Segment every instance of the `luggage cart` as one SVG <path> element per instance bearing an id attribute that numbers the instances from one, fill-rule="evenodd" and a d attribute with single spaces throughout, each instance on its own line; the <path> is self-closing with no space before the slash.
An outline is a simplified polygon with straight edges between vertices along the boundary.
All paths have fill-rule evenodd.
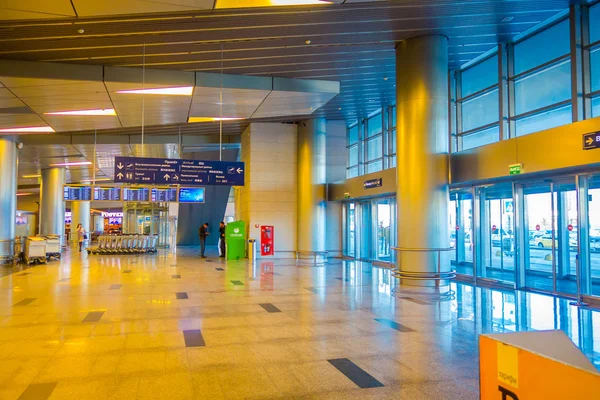
<path id="1" fill-rule="evenodd" d="M 28 265 L 34 262 L 43 263 L 45 264 L 47 260 L 46 255 L 46 239 L 42 237 L 27 237 L 24 254 L 24 260 Z"/>
<path id="2" fill-rule="evenodd" d="M 55 235 L 47 235 L 42 237 L 46 240 L 46 257 L 48 261 L 53 257 L 57 259 L 61 259 L 61 252 L 60 237 Z"/>

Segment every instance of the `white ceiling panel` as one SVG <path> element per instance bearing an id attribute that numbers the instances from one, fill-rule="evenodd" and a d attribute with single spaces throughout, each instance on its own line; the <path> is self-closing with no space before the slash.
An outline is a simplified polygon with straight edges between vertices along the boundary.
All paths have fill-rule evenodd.
<path id="1" fill-rule="evenodd" d="M 325 104 L 337 94 L 333 93 L 305 92 L 282 91 L 272 91 L 267 98 L 254 114 L 252 118 L 260 118 L 281 116 L 294 115 L 307 115 L 311 114 L 316 110 Z"/>
<path id="2" fill-rule="evenodd" d="M 38 19 L 42 19 L 62 17 L 75 17 L 75 12 L 69 0 L 54 0 L 50 1 L 38 0 L 3 0 L 0 3 L 0 20 Z"/>
<path id="3" fill-rule="evenodd" d="M 212 87 L 196 87 L 194 91 L 194 95 L 190 112 L 190 117 L 221 117 L 221 108 L 219 103 L 223 102 L 223 108 L 222 113 L 223 117 L 232 117 L 249 118 L 256 110 L 270 92 L 270 90 L 236 89 L 224 88 L 221 102 L 221 89 Z"/>
<path id="4" fill-rule="evenodd" d="M 79 16 L 84 17 L 125 14 L 136 14 L 162 12 L 175 12 L 201 10 L 209 10 L 213 8 L 214 0 L 163 0 L 159 1 L 153 0 L 106 0 L 102 1 L 82 0 L 72 0 Z"/>
<path id="5" fill-rule="evenodd" d="M 0 114 L 0 129 L 19 127 L 46 126 L 47 125 L 40 117 L 35 114 Z"/>

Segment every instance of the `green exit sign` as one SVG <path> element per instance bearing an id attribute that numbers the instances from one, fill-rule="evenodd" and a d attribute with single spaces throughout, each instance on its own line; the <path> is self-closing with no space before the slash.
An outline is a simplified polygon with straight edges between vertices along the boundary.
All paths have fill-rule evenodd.
<path id="1" fill-rule="evenodd" d="M 519 164 L 515 164 L 509 165 L 509 169 L 510 175 L 517 175 L 522 173 L 522 168 L 523 166 L 520 162 Z"/>

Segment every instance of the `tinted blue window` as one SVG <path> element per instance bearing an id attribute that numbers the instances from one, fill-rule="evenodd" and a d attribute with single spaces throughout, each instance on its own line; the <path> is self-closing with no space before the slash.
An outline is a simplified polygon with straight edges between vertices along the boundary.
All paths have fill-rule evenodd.
<path id="1" fill-rule="evenodd" d="M 347 178 L 353 178 L 358 176 L 358 167 L 347 168 Z"/>
<path id="2" fill-rule="evenodd" d="M 391 133 L 391 138 L 392 142 L 390 152 L 388 153 L 392 154 L 396 154 L 396 130 L 392 130 Z"/>
<path id="3" fill-rule="evenodd" d="M 366 173 L 368 173 L 377 172 L 382 170 L 382 161 L 380 160 L 375 162 L 374 162 L 367 165 L 366 168 Z"/>
<path id="4" fill-rule="evenodd" d="M 600 3 L 590 8 L 589 13 L 589 18 L 590 40 L 590 44 L 600 40 Z"/>
<path id="5" fill-rule="evenodd" d="M 595 97 L 597 98 L 592 99 L 592 116 L 595 117 L 599 117 L 600 115 L 600 97 Z"/>
<path id="6" fill-rule="evenodd" d="M 571 65 L 569 60 L 562 63 L 528 76 L 515 82 L 515 111 L 517 115 L 563 101 L 571 98 Z"/>
<path id="7" fill-rule="evenodd" d="M 570 47 L 569 20 L 565 20 L 517 44 L 514 49 L 515 63 L 515 75 L 523 72 L 569 53 Z"/>
<path id="8" fill-rule="evenodd" d="M 358 165 L 358 146 L 356 145 L 351 147 L 348 150 L 348 166 Z"/>
<path id="9" fill-rule="evenodd" d="M 516 135 L 521 136 L 551 128 L 571 123 L 572 121 L 572 112 L 571 107 L 569 104 L 568 106 L 546 112 L 522 119 L 516 121 Z"/>
<path id="10" fill-rule="evenodd" d="M 396 111 L 397 111 L 395 106 L 391 108 L 392 118 L 392 127 L 396 127 Z"/>
<path id="11" fill-rule="evenodd" d="M 382 132 L 382 118 L 381 114 L 377 114 L 367 120 L 368 135 L 366 136 L 370 137 L 373 136 Z"/>
<path id="12" fill-rule="evenodd" d="M 462 127 L 463 131 L 467 131 L 498 121 L 499 117 L 498 94 L 498 89 L 467 101 L 462 104 Z"/>
<path id="13" fill-rule="evenodd" d="M 463 144 L 462 149 L 465 150 L 485 145 L 499 141 L 499 127 L 497 126 L 488 129 L 464 136 L 463 135 L 462 142 Z"/>
<path id="14" fill-rule="evenodd" d="M 600 47 L 599 47 L 592 50 L 590 55 L 591 71 L 591 90 L 592 92 L 600 90 Z"/>
<path id="15" fill-rule="evenodd" d="M 367 161 L 375 160 L 375 159 L 383 157 L 382 156 L 382 137 L 380 136 L 373 139 L 371 139 L 366 143 L 367 147 Z"/>
<path id="16" fill-rule="evenodd" d="M 498 56 L 493 56 L 461 72 L 461 94 L 463 98 L 471 94 L 498 83 Z"/>
<path id="17" fill-rule="evenodd" d="M 396 167 L 396 156 L 390 156 L 389 158 L 389 162 L 390 168 Z"/>
<path id="18" fill-rule="evenodd" d="M 349 128 L 348 135 L 348 140 L 349 144 L 353 144 L 358 142 L 358 125 L 354 125 L 356 126 Z"/>

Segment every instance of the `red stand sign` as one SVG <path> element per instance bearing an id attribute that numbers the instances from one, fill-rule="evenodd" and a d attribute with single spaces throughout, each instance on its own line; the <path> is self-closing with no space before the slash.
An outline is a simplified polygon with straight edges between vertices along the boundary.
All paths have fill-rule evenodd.
<path id="1" fill-rule="evenodd" d="M 457 231 L 461 228 L 460 227 L 459 225 L 456 225 L 456 229 Z"/>
<path id="2" fill-rule="evenodd" d="M 540 231 L 541 228 L 540 225 L 536 225 L 535 229 L 537 230 L 535 231 Z"/>
<path id="3" fill-rule="evenodd" d="M 274 226 L 261 226 L 261 256 L 274 256 Z"/>
<path id="4" fill-rule="evenodd" d="M 492 229 L 493 232 L 497 230 L 497 226 L 495 224 L 494 226 L 493 224 Z"/>
<path id="5" fill-rule="evenodd" d="M 573 225 L 568 225 L 567 229 L 568 229 L 569 232 L 572 232 L 574 228 Z"/>

